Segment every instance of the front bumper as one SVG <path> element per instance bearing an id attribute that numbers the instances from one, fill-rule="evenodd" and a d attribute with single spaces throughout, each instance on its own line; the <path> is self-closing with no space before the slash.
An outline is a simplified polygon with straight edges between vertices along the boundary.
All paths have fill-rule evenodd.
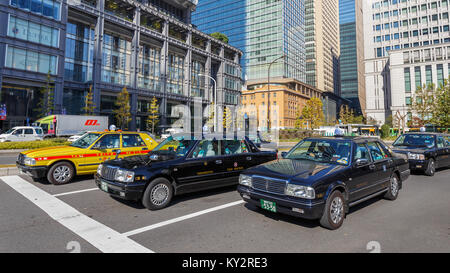
<path id="1" fill-rule="evenodd" d="M 97 186 L 100 190 L 104 191 L 113 196 L 126 200 L 131 200 L 136 201 L 142 198 L 143 193 L 145 190 L 146 185 L 143 183 L 135 183 L 137 182 L 129 183 L 123 183 L 112 181 L 106 180 L 102 178 L 97 174 L 95 174 L 95 182 Z M 102 185 L 102 184 L 107 186 L 106 192 Z"/>
<path id="2" fill-rule="evenodd" d="M 46 176 L 48 169 L 48 167 L 46 166 L 29 166 L 16 162 L 16 165 L 19 170 L 24 173 L 31 176 L 31 177 L 39 179 L 39 178 L 43 178 Z"/>
<path id="3" fill-rule="evenodd" d="M 314 201 L 310 203 L 304 203 L 285 196 L 277 196 L 273 194 L 256 191 L 248 187 L 239 185 L 237 189 L 244 201 L 251 203 L 256 206 L 261 207 L 260 199 L 277 203 L 276 204 L 276 211 L 280 213 L 302 218 L 309 219 L 313 220 L 321 218 L 324 210 L 325 204 L 323 200 L 318 201 Z M 248 196 L 250 198 L 245 198 L 244 195 Z M 292 210 L 296 208 L 296 211 Z M 304 212 L 299 212 L 299 210 Z"/>
<path id="4" fill-rule="evenodd" d="M 428 160 L 417 160 L 409 159 L 409 166 L 410 170 L 420 170 L 425 171 L 427 169 L 428 165 Z"/>

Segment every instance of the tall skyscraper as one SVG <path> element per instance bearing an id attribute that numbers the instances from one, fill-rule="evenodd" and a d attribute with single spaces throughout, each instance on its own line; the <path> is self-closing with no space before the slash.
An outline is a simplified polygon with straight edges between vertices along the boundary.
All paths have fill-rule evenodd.
<path id="1" fill-rule="evenodd" d="M 418 85 L 431 81 L 426 80 L 427 66 L 431 65 L 433 69 L 429 69 L 431 76 L 436 79 L 435 71 L 439 70 L 434 67 L 437 63 L 430 63 L 434 61 L 449 63 L 442 59 L 442 53 L 437 53 L 442 43 L 450 43 L 448 0 L 372 0 L 363 2 L 364 26 L 366 101 L 366 115 L 383 124 L 388 116 L 393 114 L 393 104 L 399 103 L 399 97 L 404 102 L 405 96 L 410 97 Z M 404 52 L 405 63 L 413 62 L 417 63 L 413 70 L 405 69 L 403 78 L 392 78 L 390 68 L 390 52 L 399 50 Z M 399 87 L 392 81 L 400 81 L 404 78 L 410 82 L 408 89 L 406 84 L 402 84 L 403 90 L 393 89 L 392 86 Z M 403 95 L 393 93 L 403 92 Z M 395 60 L 396 65 L 400 62 Z"/>
<path id="2" fill-rule="evenodd" d="M 357 114 L 360 115 L 364 113 L 366 100 L 365 95 L 364 62 L 364 47 L 362 1 L 364 0 L 340 0 L 339 3 L 340 37 L 340 72 L 341 94 L 342 97 L 350 100 L 352 108 L 356 109 Z"/>
<path id="3" fill-rule="evenodd" d="M 271 66 L 271 77 L 293 78 L 304 82 L 306 80 L 305 73 L 304 16 L 304 0 L 285 0 L 279 1 L 269 0 L 220 0 L 200 0 L 196 10 L 193 14 L 192 21 L 199 29 L 207 33 L 221 32 L 227 35 L 230 39 L 229 43 L 243 51 L 242 65 L 246 80 L 262 80 L 267 79 L 269 66 L 272 61 L 284 55 L 287 58 L 281 59 Z"/>
<path id="4" fill-rule="evenodd" d="M 306 56 L 306 83 L 324 91 L 333 92 L 337 95 L 340 95 L 339 72 L 340 41 L 339 36 L 339 8 L 338 1 L 334 0 L 305 0 L 305 34 Z"/>

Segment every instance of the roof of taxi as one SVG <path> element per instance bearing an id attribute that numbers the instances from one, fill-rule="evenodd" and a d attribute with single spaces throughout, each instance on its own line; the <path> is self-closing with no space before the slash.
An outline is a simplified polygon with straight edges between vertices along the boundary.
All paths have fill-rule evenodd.
<path id="1" fill-rule="evenodd" d="M 213 133 L 177 133 L 179 134 L 174 134 L 171 136 L 177 138 L 182 137 L 186 139 L 201 140 L 207 139 L 228 140 L 244 139 L 246 138 L 245 133 L 235 133 L 231 134 Z"/>
<path id="2" fill-rule="evenodd" d="M 376 140 L 380 141 L 381 140 L 379 137 L 371 136 L 314 136 L 310 137 L 307 138 L 311 139 L 320 139 L 339 140 L 348 140 L 353 141 Z"/>
<path id="3" fill-rule="evenodd" d="M 408 134 L 423 135 L 434 135 L 445 136 L 449 136 L 449 134 L 437 132 L 407 132 L 403 134 Z"/>

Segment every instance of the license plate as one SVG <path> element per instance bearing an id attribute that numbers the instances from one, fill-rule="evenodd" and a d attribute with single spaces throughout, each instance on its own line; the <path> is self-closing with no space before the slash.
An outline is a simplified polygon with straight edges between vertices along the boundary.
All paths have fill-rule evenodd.
<path id="1" fill-rule="evenodd" d="M 101 189 L 106 192 L 108 192 L 108 186 L 105 182 L 101 182 Z"/>
<path id="2" fill-rule="evenodd" d="M 276 203 L 274 202 L 268 201 L 261 199 L 260 201 L 261 205 L 261 209 L 262 208 L 269 211 L 273 212 L 277 212 L 276 209 Z"/>

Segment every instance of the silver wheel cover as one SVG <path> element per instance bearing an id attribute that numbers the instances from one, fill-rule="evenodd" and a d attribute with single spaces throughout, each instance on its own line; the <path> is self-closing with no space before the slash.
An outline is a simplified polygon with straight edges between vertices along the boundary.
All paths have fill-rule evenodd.
<path id="1" fill-rule="evenodd" d="M 152 188 L 150 195 L 150 200 L 152 204 L 156 205 L 160 205 L 166 202 L 169 197 L 169 189 L 167 185 L 163 184 L 158 184 Z"/>
<path id="2" fill-rule="evenodd" d="M 66 182 L 70 177 L 71 175 L 70 168 L 64 165 L 60 166 L 58 166 L 53 172 L 53 177 L 57 182 L 62 183 Z"/>
<path id="3" fill-rule="evenodd" d="M 335 197 L 332 201 L 330 207 L 330 216 L 333 223 L 336 224 L 340 223 L 344 215 L 344 209 L 343 200 L 339 197 Z"/>

